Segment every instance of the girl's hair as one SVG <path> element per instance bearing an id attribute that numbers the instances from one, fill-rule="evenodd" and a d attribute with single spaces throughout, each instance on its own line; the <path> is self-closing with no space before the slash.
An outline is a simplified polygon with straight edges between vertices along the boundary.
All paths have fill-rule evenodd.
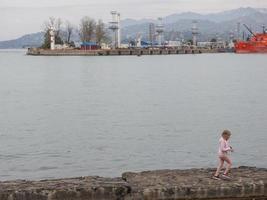
<path id="1" fill-rule="evenodd" d="M 230 136 L 231 134 L 232 133 L 228 130 L 224 130 L 222 133 L 222 136 L 226 135 Z"/>

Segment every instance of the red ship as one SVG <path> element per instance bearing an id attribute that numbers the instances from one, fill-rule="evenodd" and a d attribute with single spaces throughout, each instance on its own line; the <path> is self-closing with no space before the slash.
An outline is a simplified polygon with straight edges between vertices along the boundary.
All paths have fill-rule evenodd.
<path id="1" fill-rule="evenodd" d="M 244 23 L 244 25 L 251 34 L 253 36 L 246 41 L 237 41 L 235 44 L 235 52 L 238 53 L 267 53 L 267 34 L 264 26 L 263 29 L 263 33 L 253 33 Z"/>

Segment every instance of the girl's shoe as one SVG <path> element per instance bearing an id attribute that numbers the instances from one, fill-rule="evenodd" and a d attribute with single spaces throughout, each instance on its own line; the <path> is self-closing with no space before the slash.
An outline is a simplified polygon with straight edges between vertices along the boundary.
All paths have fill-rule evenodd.
<path id="1" fill-rule="evenodd" d="M 217 180 L 221 180 L 219 176 L 215 176 L 215 174 L 212 178 L 212 179 Z"/>
<path id="2" fill-rule="evenodd" d="M 226 174 L 221 175 L 222 177 L 222 178 L 230 180 L 232 178 Z"/>

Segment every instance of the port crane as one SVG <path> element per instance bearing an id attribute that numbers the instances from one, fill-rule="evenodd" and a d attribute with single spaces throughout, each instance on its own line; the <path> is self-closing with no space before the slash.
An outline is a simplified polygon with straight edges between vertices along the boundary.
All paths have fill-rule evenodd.
<path id="1" fill-rule="evenodd" d="M 246 29 L 255 37 L 256 36 L 252 30 L 245 24 L 243 24 Z M 265 25 L 262 25 L 263 33 L 264 34 L 266 34 L 266 29 Z"/>
<path id="2" fill-rule="evenodd" d="M 255 37 L 256 36 L 252 30 L 245 24 L 243 24 L 246 29 Z"/>

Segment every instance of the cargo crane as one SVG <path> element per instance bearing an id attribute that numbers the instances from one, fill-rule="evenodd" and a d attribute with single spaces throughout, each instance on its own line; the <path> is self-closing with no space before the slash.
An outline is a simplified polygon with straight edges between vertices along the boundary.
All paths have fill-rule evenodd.
<path id="1" fill-rule="evenodd" d="M 250 32 L 252 36 L 253 34 L 254 38 L 256 36 L 252 30 L 245 24 L 243 24 L 245 28 L 249 31 L 249 34 Z"/>

